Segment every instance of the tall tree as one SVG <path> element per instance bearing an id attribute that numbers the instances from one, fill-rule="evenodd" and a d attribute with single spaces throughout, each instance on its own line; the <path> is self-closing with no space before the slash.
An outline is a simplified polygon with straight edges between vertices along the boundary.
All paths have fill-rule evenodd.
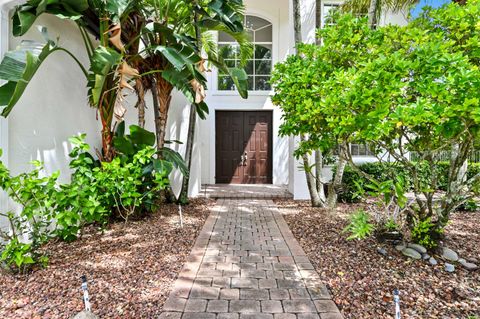
<path id="1" fill-rule="evenodd" d="M 81 0 L 73 2 L 68 0 L 54 0 L 45 2 L 31 0 L 26 3 L 17 7 L 13 16 L 13 36 L 22 36 L 33 26 L 38 16 L 45 14 L 52 14 L 61 19 L 74 21 L 77 25 L 84 41 L 86 51 L 90 61 L 89 67 L 83 66 L 73 53 L 62 47 L 48 37 L 47 29 L 43 28 L 42 33 L 46 39 L 46 43 L 34 43 L 30 41 L 23 41 L 19 49 L 8 53 L 0 66 L 0 78 L 9 81 L 0 88 L 0 106 L 3 106 L 2 115 L 7 117 L 42 64 L 53 52 L 62 51 L 68 54 L 79 65 L 86 77 L 90 105 L 97 109 L 102 126 L 102 152 L 98 154 L 105 160 L 109 161 L 114 157 L 113 138 L 113 125 L 114 117 L 122 118 L 124 111 L 122 90 L 129 87 L 127 81 L 129 77 L 137 75 L 136 71 L 127 65 L 125 59 L 125 52 L 121 37 L 122 23 L 128 23 L 130 14 L 138 9 L 136 1 L 130 0 L 121 1 L 117 0 L 102 1 L 98 0 Z M 90 33 L 100 41 L 94 44 L 89 35 Z"/>

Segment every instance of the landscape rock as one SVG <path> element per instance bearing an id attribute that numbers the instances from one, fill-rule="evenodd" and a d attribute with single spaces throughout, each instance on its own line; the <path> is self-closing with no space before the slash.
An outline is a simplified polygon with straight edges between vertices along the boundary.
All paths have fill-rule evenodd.
<path id="1" fill-rule="evenodd" d="M 479 268 L 476 264 L 468 262 L 464 259 L 459 259 L 459 261 L 458 262 L 466 269 L 470 271 L 474 271 L 478 269 Z"/>
<path id="2" fill-rule="evenodd" d="M 397 251 L 403 251 L 406 247 L 407 249 L 406 245 L 402 244 L 397 245 L 395 248 Z"/>
<path id="3" fill-rule="evenodd" d="M 453 264 L 445 263 L 445 271 L 449 272 L 450 273 L 456 272 L 455 271 L 455 266 Z"/>
<path id="4" fill-rule="evenodd" d="M 432 257 L 429 257 L 431 258 L 427 261 L 433 266 L 436 266 L 438 263 L 436 259 Z"/>
<path id="5" fill-rule="evenodd" d="M 409 248 L 411 248 L 422 254 L 426 254 L 427 253 L 427 249 L 421 245 L 417 244 L 410 243 L 406 246 Z"/>
<path id="6" fill-rule="evenodd" d="M 405 248 L 402 252 L 404 255 L 410 257 L 410 258 L 418 260 L 422 258 L 421 254 L 417 251 L 411 248 Z"/>
<path id="7" fill-rule="evenodd" d="M 72 319 L 97 319 L 99 318 L 92 313 L 87 311 L 83 311 L 79 313 Z"/>
<path id="8" fill-rule="evenodd" d="M 432 257 L 428 254 L 423 254 L 422 256 L 423 260 L 428 260 Z"/>
<path id="9" fill-rule="evenodd" d="M 387 251 L 383 248 L 381 247 L 377 247 L 377 252 L 382 255 L 385 256 L 389 255 L 388 254 Z"/>
<path id="10" fill-rule="evenodd" d="M 457 253 L 451 249 L 445 247 L 442 251 L 442 257 L 447 260 L 449 261 L 456 262 L 459 260 L 459 257 Z"/>

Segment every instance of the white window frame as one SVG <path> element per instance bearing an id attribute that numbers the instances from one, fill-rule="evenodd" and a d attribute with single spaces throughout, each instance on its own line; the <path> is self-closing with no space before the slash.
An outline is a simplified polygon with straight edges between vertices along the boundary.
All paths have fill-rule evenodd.
<path id="1" fill-rule="evenodd" d="M 327 2 L 322 2 L 321 13 L 321 27 L 322 29 L 326 27 L 327 23 L 326 25 L 325 17 L 326 19 L 325 10 L 325 6 L 339 6 L 343 4 L 343 1 L 325 1 Z"/>
<path id="2" fill-rule="evenodd" d="M 260 18 L 265 20 L 271 24 L 272 28 L 272 42 L 253 42 L 253 44 L 265 44 L 272 45 L 272 59 L 272 72 L 277 59 L 277 50 L 275 42 L 275 38 L 277 33 L 276 26 L 272 18 L 256 12 L 247 12 L 244 16 L 252 16 Z M 218 83 L 219 73 L 217 68 L 213 68 L 211 73 L 212 87 L 213 88 L 212 93 L 213 96 L 239 96 L 239 92 L 232 90 L 218 90 Z M 274 89 L 265 91 L 255 90 L 248 90 L 249 96 L 267 96 L 272 94 L 273 90 Z M 231 44 L 231 42 L 218 42 L 218 34 L 217 32 L 217 44 Z"/>

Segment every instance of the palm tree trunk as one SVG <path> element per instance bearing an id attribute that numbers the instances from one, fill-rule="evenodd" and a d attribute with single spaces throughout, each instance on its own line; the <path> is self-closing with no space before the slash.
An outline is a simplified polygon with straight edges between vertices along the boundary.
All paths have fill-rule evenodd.
<path id="1" fill-rule="evenodd" d="M 160 151 L 165 147 L 165 141 L 167 125 L 168 113 L 170 105 L 171 99 L 171 94 L 173 87 L 169 83 L 162 79 L 155 79 L 154 77 L 152 88 L 151 87 L 154 109 L 154 114 L 155 130 L 157 142 L 157 150 L 160 156 Z M 175 196 L 171 187 L 167 187 L 163 192 L 163 196 L 167 202 L 172 203 L 176 201 Z"/>
<path id="2" fill-rule="evenodd" d="M 190 181 L 190 174 L 192 165 L 192 161 L 193 147 L 195 138 L 196 122 L 197 117 L 195 104 L 192 103 L 190 107 L 189 125 L 187 139 L 185 155 L 185 160 L 188 170 L 189 174 L 183 177 L 181 192 L 179 201 L 183 204 L 188 204 L 188 197 Z M 198 25 L 198 12 L 194 16 L 195 28 L 196 40 L 200 53 L 202 50 L 202 43 L 201 32 Z"/>
<path id="3" fill-rule="evenodd" d="M 146 106 L 145 99 L 145 90 L 141 79 L 136 79 L 136 81 L 135 90 L 138 98 L 137 102 L 136 107 L 138 111 L 138 125 L 143 128 L 145 127 L 145 110 Z"/>
<path id="4" fill-rule="evenodd" d="M 371 29 L 372 29 L 376 28 L 377 22 L 377 15 L 379 11 L 380 0 L 371 0 L 368 13 L 368 22 Z"/>
<path id="5" fill-rule="evenodd" d="M 154 106 L 155 124 L 156 133 L 157 141 L 157 150 L 160 151 L 165 146 L 165 142 L 167 127 L 168 114 L 172 96 L 173 86 L 162 78 L 159 78 L 154 80 L 152 87 L 152 93 Z"/>
<path id="6" fill-rule="evenodd" d="M 191 104 L 190 108 L 190 112 L 188 134 L 186 146 L 185 161 L 188 168 L 189 175 L 183 176 L 182 190 L 181 190 L 179 202 L 183 204 L 188 204 L 188 195 L 189 189 L 190 175 L 192 164 L 192 160 L 193 148 L 195 136 L 196 123 L 197 117 L 196 108 L 194 104 Z"/>
<path id="7" fill-rule="evenodd" d="M 294 26 L 294 34 L 295 44 L 297 45 L 301 43 L 302 43 L 302 26 L 301 15 L 300 0 L 292 0 L 293 5 L 293 9 L 294 19 L 293 18 Z"/>
<path id="8" fill-rule="evenodd" d="M 320 0 L 316 0 L 316 9 L 315 22 L 316 30 L 321 29 L 322 10 L 322 1 Z M 317 45 L 320 45 L 321 43 L 321 39 L 317 37 L 316 36 L 316 41 Z"/>

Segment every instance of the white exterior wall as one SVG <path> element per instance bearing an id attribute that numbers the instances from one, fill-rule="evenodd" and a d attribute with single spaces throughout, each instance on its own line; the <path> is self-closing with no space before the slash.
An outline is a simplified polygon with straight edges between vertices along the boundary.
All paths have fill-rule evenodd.
<path id="1" fill-rule="evenodd" d="M 271 93 L 259 92 L 250 92 L 248 101 L 243 99 L 235 92 L 224 92 L 216 90 L 217 75 L 215 71 L 208 75 L 209 85 L 206 101 L 210 108 L 210 113 L 205 121 L 200 122 L 200 135 L 199 139 L 202 162 L 202 184 L 215 184 L 215 110 L 261 110 L 273 112 L 273 185 L 285 185 L 289 184 L 290 161 L 289 138 L 279 137 L 278 131 L 281 121 L 281 110 L 273 105 L 271 101 Z M 262 1 L 246 0 L 246 14 L 262 17 L 273 24 L 273 48 L 272 56 L 274 64 L 285 59 L 287 55 L 291 53 L 290 36 L 294 34 L 290 29 L 288 0 L 266 0 Z"/>

